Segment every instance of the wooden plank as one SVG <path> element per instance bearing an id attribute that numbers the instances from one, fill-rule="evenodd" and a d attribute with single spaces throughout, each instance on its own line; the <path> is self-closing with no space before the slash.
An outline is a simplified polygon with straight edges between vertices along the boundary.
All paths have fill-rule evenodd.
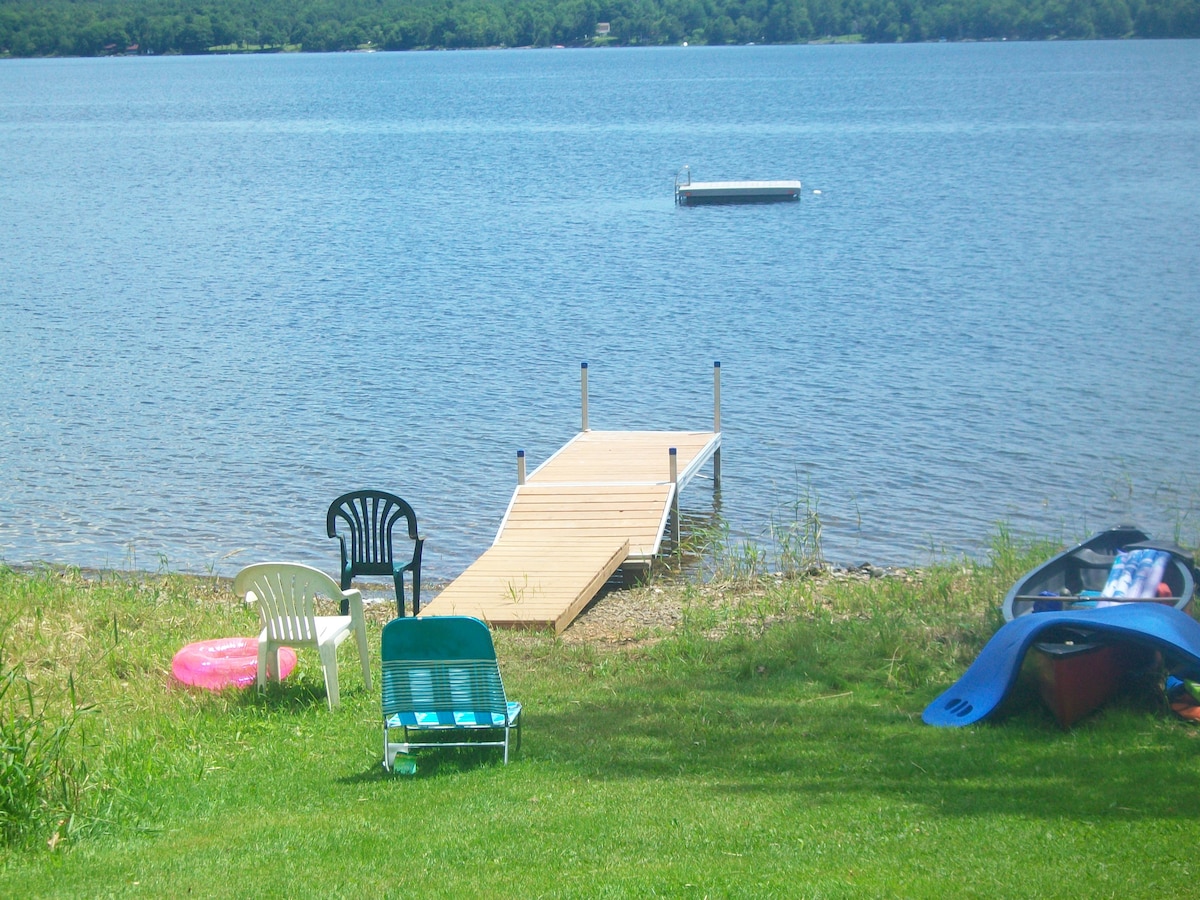
<path id="1" fill-rule="evenodd" d="M 629 541 L 629 556 L 641 562 L 655 556 L 660 548 L 665 518 L 673 493 L 672 484 L 611 485 L 562 485 L 526 484 L 515 491 L 497 539 L 497 544 L 522 534 L 547 538 L 558 532 L 569 530 L 571 534 L 624 535 Z"/>
<path id="2" fill-rule="evenodd" d="M 488 550 L 459 577 L 422 609 L 420 615 L 472 615 L 495 627 L 553 628 L 560 634 L 619 567 L 628 553 L 628 541 L 578 542 L 560 536 L 557 541 L 500 543 Z"/>
<path id="3" fill-rule="evenodd" d="M 528 476 L 527 483 L 560 483 L 669 482 L 669 448 L 677 448 L 677 466 L 680 484 L 685 484 L 692 474 L 720 447 L 720 435 L 710 432 L 606 432 L 588 431 L 579 434 Z"/>

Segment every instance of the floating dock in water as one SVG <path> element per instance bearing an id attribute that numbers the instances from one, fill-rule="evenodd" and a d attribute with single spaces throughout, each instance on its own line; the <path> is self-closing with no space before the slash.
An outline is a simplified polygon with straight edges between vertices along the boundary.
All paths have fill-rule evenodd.
<path id="1" fill-rule="evenodd" d="M 591 431 L 587 422 L 587 364 L 581 366 L 582 431 L 526 477 L 524 451 L 518 451 L 517 484 L 492 547 L 421 610 L 421 615 L 472 615 L 496 627 L 552 628 L 560 634 L 621 566 L 646 567 L 659 554 L 665 537 L 678 541 L 679 492 L 712 459 L 714 487 L 720 483 L 720 363 L 714 364 L 714 427 L 712 431 Z"/>
<path id="2" fill-rule="evenodd" d="M 692 182 L 689 168 L 685 166 L 675 177 L 675 203 L 682 205 L 729 203 L 755 203 L 799 201 L 802 185 L 799 180 Z M 682 175 L 686 175 L 686 181 L 681 181 Z"/>

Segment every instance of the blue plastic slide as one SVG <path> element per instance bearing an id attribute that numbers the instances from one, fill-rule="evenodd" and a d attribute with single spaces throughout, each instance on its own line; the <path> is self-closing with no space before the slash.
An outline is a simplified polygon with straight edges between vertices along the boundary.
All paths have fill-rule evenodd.
<path id="1" fill-rule="evenodd" d="M 927 706 L 922 717 L 925 723 L 937 726 L 964 726 L 984 718 L 999 706 L 1017 679 L 1026 651 L 1046 630 L 1059 626 L 1074 626 L 1117 637 L 1161 651 L 1173 673 L 1200 681 L 1200 624 L 1185 613 L 1167 605 L 1134 602 L 1103 608 L 1036 613 L 1021 616 L 1005 624 L 992 638 L 956 683 Z"/>

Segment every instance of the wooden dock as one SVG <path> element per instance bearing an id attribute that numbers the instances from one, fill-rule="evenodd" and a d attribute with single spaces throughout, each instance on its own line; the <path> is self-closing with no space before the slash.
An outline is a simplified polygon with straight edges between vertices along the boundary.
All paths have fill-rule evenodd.
<path id="1" fill-rule="evenodd" d="M 591 431 L 587 425 L 587 365 L 582 366 L 583 430 L 526 477 L 523 451 L 518 453 L 518 481 L 492 547 L 421 610 L 421 615 L 473 615 L 496 627 L 552 628 L 560 634 L 622 565 L 648 566 L 661 549 L 668 527 L 677 527 L 679 493 L 711 459 L 715 486 L 720 481 L 720 363 L 714 366 L 714 431 Z"/>
<path id="2" fill-rule="evenodd" d="M 676 204 L 683 205 L 743 203 L 764 203 L 800 200 L 802 184 L 799 180 L 692 182 L 689 167 L 685 166 L 676 176 L 675 189 Z M 686 173 L 686 182 L 680 179 Z"/>

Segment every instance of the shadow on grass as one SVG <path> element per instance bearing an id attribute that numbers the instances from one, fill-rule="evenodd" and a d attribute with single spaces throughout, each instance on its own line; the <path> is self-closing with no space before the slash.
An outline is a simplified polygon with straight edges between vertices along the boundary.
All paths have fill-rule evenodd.
<path id="1" fill-rule="evenodd" d="M 374 765 L 361 772 L 337 779 L 338 783 L 349 785 L 396 781 L 411 781 L 465 773 L 481 769 L 503 766 L 503 749 L 494 747 L 468 747 L 422 748 L 408 757 L 416 762 L 416 772 L 405 773 L 398 768 L 392 772 L 385 771 L 382 764 L 382 737 L 379 741 L 381 751 Z M 406 757 L 401 755 L 397 757 L 397 764 Z M 510 750 L 510 760 L 515 759 L 515 754 Z"/>
<path id="2" fill-rule="evenodd" d="M 755 650 L 738 649 L 685 672 L 621 678 L 619 683 L 592 685 L 565 709 L 530 711 L 528 759 L 543 757 L 578 769 L 583 776 L 597 780 L 687 780 L 717 794 L 793 796 L 801 803 L 889 798 L 946 817 L 995 813 L 1052 818 L 1196 819 L 1197 811 L 1181 799 L 1200 793 L 1200 773 L 1192 764 L 1200 735 L 1188 725 L 1170 719 L 1145 691 L 1129 692 L 1067 733 L 1060 731 L 1030 685 L 1022 681 L 994 720 L 961 729 L 935 729 L 920 722 L 921 709 L 940 691 L 890 687 L 885 679 L 873 675 L 856 684 L 843 677 L 821 678 L 819 658 L 781 668 L 747 666 L 742 656 Z"/>
<path id="3" fill-rule="evenodd" d="M 361 679 L 341 686 L 339 710 L 329 710 L 328 696 L 322 681 L 304 678 L 294 679 L 290 678 L 282 682 L 270 681 L 262 691 L 252 684 L 244 688 L 234 687 L 227 688 L 231 701 L 231 706 L 246 709 L 281 713 L 296 714 L 316 709 L 337 714 L 341 708 L 354 703 L 365 694 Z M 365 692 L 377 698 L 377 692 Z"/>

